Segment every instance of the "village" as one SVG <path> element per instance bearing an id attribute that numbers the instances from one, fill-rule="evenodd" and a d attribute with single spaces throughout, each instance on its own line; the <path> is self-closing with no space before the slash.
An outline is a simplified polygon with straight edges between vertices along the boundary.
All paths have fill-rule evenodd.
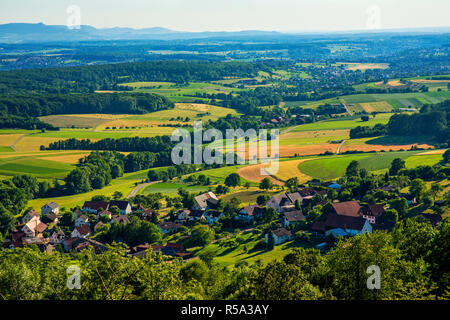
<path id="1" fill-rule="evenodd" d="M 62 213 L 57 203 L 51 202 L 44 205 L 40 212 L 31 210 L 21 217 L 20 222 L 3 244 L 4 249 L 11 249 L 34 245 L 44 252 L 51 253 L 55 250 L 62 252 L 80 252 L 87 248 L 93 248 L 99 254 L 108 249 L 108 245 L 98 240 L 99 233 L 104 232 L 106 225 L 127 225 L 133 218 L 154 224 L 161 235 L 161 240 L 154 243 L 143 242 L 129 247 L 127 254 L 143 258 L 148 249 L 161 254 L 169 260 L 176 258 L 187 260 L 196 258 L 186 245 L 193 227 L 203 225 L 209 228 L 220 225 L 226 218 L 220 204 L 220 199 L 211 191 L 194 196 L 194 203 L 190 208 L 172 209 L 172 215 L 159 216 L 158 210 L 125 200 L 95 201 L 86 201 L 81 208 L 74 208 L 68 213 Z M 366 203 L 354 200 L 340 201 L 336 198 L 342 186 L 334 180 L 326 183 L 317 182 L 306 185 L 299 185 L 293 190 L 286 190 L 270 197 L 259 197 L 257 203 L 237 207 L 230 218 L 248 230 L 257 230 L 259 226 L 265 225 L 260 235 L 266 244 L 264 251 L 289 241 L 312 244 L 316 248 L 322 250 L 331 246 L 336 239 L 349 237 L 378 230 L 392 231 L 399 219 L 391 214 L 393 210 L 385 203 Z M 395 186 L 389 184 L 378 188 L 379 192 L 390 198 L 402 197 L 410 207 L 416 203 L 415 197 L 408 193 L 398 193 Z M 438 214 L 420 213 L 435 229 L 442 219 Z M 186 235 L 182 241 L 174 242 L 167 239 L 183 230 Z M 435 206 L 445 205 L 444 201 L 436 201 Z M 119 237 L 113 241 L 122 242 Z"/>

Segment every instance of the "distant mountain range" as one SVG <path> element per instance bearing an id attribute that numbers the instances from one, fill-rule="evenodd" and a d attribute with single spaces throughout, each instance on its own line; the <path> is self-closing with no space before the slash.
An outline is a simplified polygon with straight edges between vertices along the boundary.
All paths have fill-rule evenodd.
<path id="1" fill-rule="evenodd" d="M 270 37 L 289 36 L 303 34 L 335 34 L 340 32 L 315 31 L 316 32 L 284 32 L 250 30 L 233 32 L 219 31 L 193 32 L 175 31 L 165 28 L 157 27 L 138 29 L 118 27 L 114 28 L 97 28 L 83 24 L 79 29 L 70 29 L 66 26 L 58 25 L 46 25 L 42 23 L 10 23 L 0 25 L 0 42 L 5 43 L 46 42 L 104 40 L 173 40 L 192 39 L 215 38 L 233 38 L 256 37 Z M 426 33 L 446 33 L 450 32 L 450 27 L 437 27 L 435 28 L 395 29 L 387 30 L 372 30 L 350 31 L 341 32 L 345 34 L 367 32 L 403 32 Z"/>

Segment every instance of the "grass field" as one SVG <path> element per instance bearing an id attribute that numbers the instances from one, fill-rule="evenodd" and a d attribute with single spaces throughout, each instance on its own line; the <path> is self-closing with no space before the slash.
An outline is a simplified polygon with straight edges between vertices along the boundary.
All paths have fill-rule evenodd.
<path id="1" fill-rule="evenodd" d="M 40 199 L 35 199 L 28 202 L 28 207 L 41 208 L 45 204 L 51 201 L 57 202 L 62 209 L 64 207 L 68 209 L 73 208 L 76 206 L 82 206 L 84 202 L 90 200 L 94 196 L 99 195 L 112 196 L 116 190 L 117 191 L 122 192 L 125 197 L 134 189 L 136 181 L 138 183 L 144 179 L 146 179 L 148 170 L 144 170 L 137 172 L 124 174 L 124 176 L 120 178 L 112 180 L 111 184 L 102 189 L 94 190 L 87 193 L 80 194 L 61 197 L 46 198 Z"/>
<path id="2" fill-rule="evenodd" d="M 197 248 L 189 249 L 196 255 L 206 252 L 213 251 L 216 255 L 214 261 L 225 267 L 232 266 L 241 262 L 246 262 L 250 265 L 258 261 L 265 264 L 274 260 L 280 260 L 287 254 L 292 251 L 292 249 L 300 246 L 293 241 L 289 241 L 274 247 L 274 249 L 270 251 L 262 250 L 255 250 L 254 247 L 259 241 L 263 239 L 262 235 L 256 235 L 249 232 L 241 232 L 238 236 L 238 241 L 239 245 L 233 248 L 229 248 L 224 246 L 220 246 L 220 244 L 211 244 L 202 248 Z"/>
<path id="3" fill-rule="evenodd" d="M 334 119 L 317 122 L 305 124 L 299 126 L 291 132 L 309 131 L 332 130 L 341 130 L 350 129 L 354 128 L 358 126 L 373 126 L 377 124 L 388 124 L 389 118 L 393 115 L 390 113 L 384 113 L 382 114 L 377 114 L 375 118 L 371 117 L 370 116 L 369 121 L 363 122 L 360 117 L 354 117 L 354 119 Z"/>
<path id="4" fill-rule="evenodd" d="M 71 164 L 63 162 L 50 160 L 43 158 L 28 156 L 19 156 L 15 157 L 4 158 L 0 159 L 0 175 L 11 176 L 21 174 L 29 174 L 41 178 L 63 178 L 74 168 Z"/>
<path id="5" fill-rule="evenodd" d="M 173 195 L 178 193 L 178 189 L 181 188 L 189 192 L 197 193 L 200 192 L 204 192 L 208 190 L 208 186 L 192 185 L 187 185 L 183 183 L 160 182 L 162 183 L 153 184 L 145 188 L 141 193 L 144 194 L 156 193 L 169 194 Z"/>
<path id="6" fill-rule="evenodd" d="M 397 93 L 373 94 L 356 94 L 310 102 L 290 102 L 289 105 L 297 105 L 306 108 L 316 108 L 320 105 L 327 104 L 334 104 L 339 103 L 342 101 L 353 111 L 357 112 L 365 110 L 373 110 L 369 112 L 384 112 L 402 108 L 419 108 L 425 104 L 433 104 L 438 103 L 450 98 L 450 91 L 432 91 L 428 92 Z M 376 87 L 374 83 L 355 86 L 355 88 Z"/>
<path id="7" fill-rule="evenodd" d="M 310 177 L 325 180 L 329 180 L 338 178 L 344 175 L 347 167 L 351 161 L 355 160 L 359 162 L 361 168 L 374 172 L 380 173 L 380 171 L 389 168 L 393 159 L 397 158 L 406 159 L 407 165 L 419 163 L 421 162 L 416 157 L 424 157 L 430 165 L 438 162 L 439 156 L 442 160 L 442 155 L 429 155 L 415 156 L 423 151 L 400 151 L 398 152 L 388 152 L 348 155 L 324 157 L 314 160 L 305 161 L 299 164 L 299 170 Z M 410 164 L 407 162 L 411 157 Z"/>

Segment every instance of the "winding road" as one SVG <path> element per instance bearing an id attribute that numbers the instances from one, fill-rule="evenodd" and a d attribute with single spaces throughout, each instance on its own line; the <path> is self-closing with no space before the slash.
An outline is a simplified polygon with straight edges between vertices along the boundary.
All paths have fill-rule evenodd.
<path id="1" fill-rule="evenodd" d="M 134 197 L 141 189 L 153 184 L 161 182 L 162 181 L 152 181 L 154 182 L 143 183 L 136 186 L 130 193 L 127 197 L 127 199 Z"/>

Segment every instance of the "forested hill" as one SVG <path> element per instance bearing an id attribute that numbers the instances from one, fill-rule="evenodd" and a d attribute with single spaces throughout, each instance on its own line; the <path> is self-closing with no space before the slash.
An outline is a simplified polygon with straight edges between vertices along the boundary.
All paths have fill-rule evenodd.
<path id="1" fill-rule="evenodd" d="M 0 96 L 0 114 L 5 115 L 15 115 L 36 117 L 55 114 L 76 114 L 103 113 L 122 114 L 129 113 L 133 114 L 154 112 L 155 111 L 173 108 L 174 104 L 165 97 L 154 94 L 137 94 L 119 93 L 103 94 L 92 93 L 88 94 L 24 94 Z"/>
<path id="2" fill-rule="evenodd" d="M 442 142 L 450 143 L 450 99 L 434 105 L 425 105 L 421 108 L 420 113 L 414 113 L 410 115 L 406 114 L 396 114 L 391 117 L 388 124 L 388 132 L 390 135 L 411 136 L 423 135 L 433 136 Z"/>
<path id="3" fill-rule="evenodd" d="M 209 81 L 222 79 L 226 77 L 253 77 L 257 75 L 258 71 L 264 69 L 265 65 L 257 63 L 256 64 L 241 62 L 170 61 L 127 63 L 61 68 L 17 70 L 0 72 L 0 94 L 33 92 L 64 93 L 76 92 L 83 93 L 91 93 L 97 90 L 106 90 L 117 89 L 117 83 L 123 83 L 141 81 L 167 81 L 179 83 L 198 81 Z"/>

